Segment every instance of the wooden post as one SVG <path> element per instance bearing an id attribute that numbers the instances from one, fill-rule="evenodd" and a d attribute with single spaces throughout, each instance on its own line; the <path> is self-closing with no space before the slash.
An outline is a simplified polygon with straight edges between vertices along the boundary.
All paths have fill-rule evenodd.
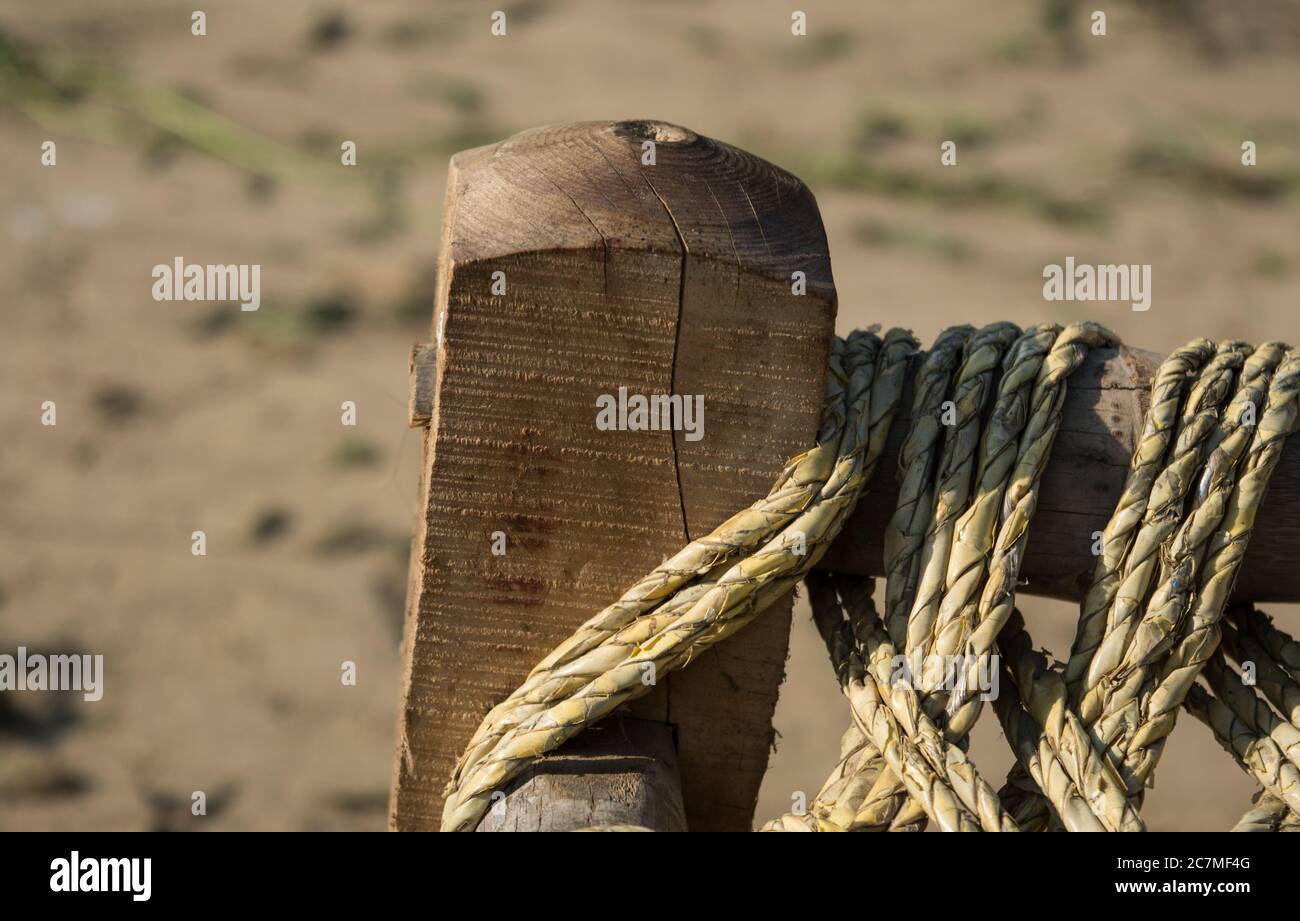
<path id="1" fill-rule="evenodd" d="M 1069 381 L 1062 426 L 1042 481 L 1037 510 L 1030 528 L 1021 574 L 1025 581 L 1019 592 L 1078 601 L 1088 588 L 1096 559 L 1092 553 L 1095 533 L 1104 529 L 1120 496 L 1134 448 L 1143 428 L 1152 377 L 1164 356 L 1124 347 L 1093 351 Z M 1300 545 L 1300 437 L 1287 440 L 1245 557 L 1233 597 L 1243 601 L 1300 601 L 1300 572 L 1295 563 L 1295 551 Z M 859 575 L 883 575 L 883 538 L 897 498 L 896 460 L 909 424 L 910 388 L 893 428 L 883 462 L 859 502 L 854 515 L 819 564 L 819 568 Z"/>
<path id="2" fill-rule="evenodd" d="M 820 412 L 836 303 L 824 233 L 813 196 L 796 178 L 748 154 L 672 125 L 642 121 L 570 125 L 532 131 L 453 157 L 449 176 L 434 323 L 437 367 L 429 418 L 404 649 L 404 676 L 391 822 L 396 829 L 437 829 L 444 786 L 473 729 L 547 651 L 664 557 L 766 493 L 786 458 L 813 443 Z M 629 707 L 632 715 L 673 727 L 687 821 L 693 830 L 748 830 L 772 738 L 771 719 L 786 657 L 790 604 L 788 597 L 739 635 L 714 648 Z M 595 424 L 598 396 L 618 396 L 622 387 L 628 394 L 704 396 L 703 438 L 683 431 L 602 431 Z M 428 380 L 414 384 L 417 395 L 431 392 Z"/>

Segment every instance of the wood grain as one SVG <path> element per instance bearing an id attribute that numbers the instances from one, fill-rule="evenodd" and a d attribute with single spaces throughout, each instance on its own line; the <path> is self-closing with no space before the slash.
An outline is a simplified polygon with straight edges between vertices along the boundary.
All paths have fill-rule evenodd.
<path id="1" fill-rule="evenodd" d="M 436 829 L 448 774 L 482 715 L 519 683 L 538 659 L 641 574 L 767 491 L 786 458 L 810 446 L 817 427 L 835 302 L 824 232 L 813 197 L 796 178 L 741 151 L 661 122 L 574 124 L 532 131 L 454 157 L 449 175 L 434 325 L 438 369 L 422 475 L 422 508 L 413 555 L 391 826 L 400 829 Z M 674 726 L 687 818 L 694 830 L 748 829 L 770 746 L 772 716 L 787 651 L 789 600 L 631 705 L 634 715 Z M 599 431 L 595 426 L 595 399 L 624 385 L 633 393 L 703 394 L 706 434 L 697 442 L 669 432 Z M 491 555 L 491 534 L 505 532 L 507 554 Z M 790 291 L 794 271 L 807 273 L 807 294 Z M 505 271 L 505 296 L 491 295 L 491 278 Z M 646 141 L 655 143 L 655 165 L 641 163 Z"/>

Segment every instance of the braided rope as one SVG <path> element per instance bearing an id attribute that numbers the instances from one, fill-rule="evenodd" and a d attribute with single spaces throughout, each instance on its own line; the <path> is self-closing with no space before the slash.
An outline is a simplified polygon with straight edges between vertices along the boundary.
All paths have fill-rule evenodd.
<path id="1" fill-rule="evenodd" d="M 942 830 L 1142 830 L 1141 802 L 1180 707 L 1203 721 L 1261 788 L 1236 830 L 1300 830 L 1300 647 L 1252 607 L 1226 608 L 1267 484 L 1300 409 L 1300 356 L 1281 344 L 1194 341 L 1171 355 L 1156 372 L 1147 419 L 1120 499 L 1108 525 L 1068 661 L 1058 665 L 1034 649 L 1014 600 L 1037 493 L 1062 417 L 1068 378 L 1093 348 L 1117 345 L 1114 335 L 1094 323 L 1044 324 L 1025 330 L 997 323 L 945 330 L 921 362 L 910 333 L 858 331 L 833 343 L 822 423 L 815 448 L 790 460 L 768 495 L 665 561 L 543 659 L 515 692 L 488 713 L 452 774 L 444 811 L 444 830 L 473 830 L 498 791 L 530 764 L 735 632 L 806 577 L 815 618 L 852 716 L 836 764 L 806 814 L 782 816 L 763 830 L 919 830 L 931 821 Z M 872 601 L 874 582 L 811 571 L 847 519 L 882 456 L 912 365 L 915 369 L 910 427 L 900 452 L 898 501 L 885 536 L 885 581 L 881 616 Z M 1018 763 L 999 792 L 986 782 L 965 753 L 966 739 L 982 708 L 981 677 L 1000 667 L 1001 691 L 993 703 Z M 1256 686 L 1246 684 L 1227 659 L 1258 676 Z"/>
<path id="2" fill-rule="evenodd" d="M 1107 753 L 1121 773 L 1127 799 L 1138 805 L 1188 688 L 1217 642 L 1217 626 L 1254 521 L 1238 514 L 1242 506 L 1235 473 L 1245 454 L 1247 469 L 1262 472 L 1261 491 L 1277 457 L 1264 451 L 1294 426 L 1285 417 L 1295 402 L 1295 386 L 1288 373 L 1273 375 L 1283 357 L 1283 347 L 1270 343 L 1251 353 L 1249 345 L 1222 343 L 1187 398 L 1187 411 L 1179 421 L 1172 458 L 1153 482 L 1143 524 L 1129 547 L 1131 554 L 1103 555 L 1093 587 L 1102 586 L 1113 602 L 1103 635 L 1086 645 L 1076 638 L 1073 670 L 1067 664 L 1065 675 L 1086 675 L 1076 685 L 1080 714 L 1092 734 L 1094 750 Z M 1033 795 L 1014 770 L 1005 788 L 1013 813 L 1032 827 L 1043 827 L 1043 810 L 1022 802 Z M 1193 497 L 1187 498 L 1197 461 L 1211 447 Z M 1236 397 L 1222 408 L 1235 368 L 1242 368 Z M 1098 593 L 1090 592 L 1084 603 L 1085 620 L 1094 611 Z M 1095 656 L 1084 671 L 1080 647 L 1090 648 Z M 1140 447 L 1129 478 L 1139 474 Z M 1168 432 L 1169 410 L 1152 408 L 1163 415 Z M 1254 426 L 1255 412 L 1265 413 L 1260 426 Z M 1122 577 L 1116 582 L 1113 574 L 1123 561 Z M 1155 389 L 1169 391 L 1159 375 Z M 1266 390 L 1269 394 L 1268 408 L 1261 409 Z M 1272 457 L 1264 468 L 1255 462 Z"/>
<path id="3" fill-rule="evenodd" d="M 1245 813 L 1231 831 L 1235 832 L 1293 832 L 1300 831 L 1300 819 L 1280 800 L 1261 789 L 1254 798 L 1252 807 Z"/>
<path id="4" fill-rule="evenodd" d="M 924 704 L 932 718 L 944 724 L 948 738 L 960 744 L 979 713 L 981 700 L 976 695 L 977 675 L 987 671 L 998 631 L 1012 613 L 1025 532 L 1036 502 L 1037 490 L 1061 416 L 1067 376 L 1080 365 L 1088 348 L 1114 343 L 1113 335 L 1095 324 L 1081 323 L 1063 330 L 1054 324 L 1035 327 L 1018 337 L 1005 353 L 1004 371 L 990 419 L 981 441 L 975 497 L 947 532 L 958 536 L 951 542 L 938 524 L 927 538 L 928 571 L 907 629 L 912 672 L 920 678 Z M 941 687 L 941 662 L 951 661 L 960 649 L 965 664 L 951 695 Z M 902 781 L 893 774 L 894 789 L 889 789 L 890 775 L 881 773 L 874 792 L 885 802 L 897 805 Z M 941 522 L 954 501 L 951 495 L 937 500 L 934 521 Z M 958 393 L 969 379 L 969 360 L 959 376 Z M 915 816 L 895 814 L 890 822 L 912 824 Z M 953 430 L 959 439 L 962 431 L 959 421 Z M 920 659 L 923 648 L 930 654 Z"/>
<path id="5" fill-rule="evenodd" d="M 839 595 L 828 574 L 810 573 L 808 581 L 816 622 L 826 642 L 842 688 L 851 705 L 855 726 L 916 802 L 946 830 L 1019 830 L 1004 812 L 993 788 L 984 782 L 959 746 L 952 744 L 923 710 L 919 694 L 909 684 L 891 679 L 896 651 L 877 619 L 870 592 L 870 580 L 840 580 Z M 811 817 L 821 831 L 830 823 L 819 815 L 816 802 Z M 788 816 L 779 821 L 782 830 L 798 822 L 798 817 Z M 831 776 L 837 781 L 847 773 L 843 762 Z M 863 778 L 875 777 L 872 764 L 861 767 Z"/>
<path id="6" fill-rule="evenodd" d="M 914 401 L 913 420 L 900 460 L 901 494 L 888 534 L 893 538 L 886 551 L 886 565 L 892 578 L 887 581 L 887 603 L 896 643 L 902 643 L 915 658 L 913 669 L 920 669 L 920 648 L 926 643 L 941 600 L 942 575 L 947 559 L 944 550 L 951 542 L 956 516 L 967 498 L 980 427 L 996 369 L 1020 332 L 1012 323 L 994 323 L 976 332 L 965 326 L 945 331 L 922 367 Z M 903 827 L 920 828 L 921 814 L 899 815 L 909 802 L 920 803 L 907 795 L 906 784 L 885 765 L 885 755 L 877 749 L 874 762 L 868 758 L 863 768 L 875 778 L 868 794 L 868 806 L 858 818 L 859 826 L 884 831 L 897 822 Z M 945 373 L 956 364 L 958 346 L 963 351 L 950 401 Z M 929 469 L 937 469 L 935 484 L 929 484 Z M 835 648 L 831 649 L 833 665 L 839 673 Z M 951 412 L 951 423 L 943 418 Z"/>

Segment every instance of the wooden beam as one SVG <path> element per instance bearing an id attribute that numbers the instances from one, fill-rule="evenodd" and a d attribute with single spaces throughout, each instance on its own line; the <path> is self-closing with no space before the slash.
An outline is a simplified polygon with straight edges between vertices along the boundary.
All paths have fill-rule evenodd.
<path id="1" fill-rule="evenodd" d="M 1143 427 L 1152 377 L 1164 356 L 1127 347 L 1094 351 L 1069 381 L 1063 423 L 1042 481 L 1038 505 L 1028 535 L 1020 592 L 1078 601 L 1086 590 L 1096 561 L 1091 551 L 1094 533 L 1104 529 L 1121 494 L 1131 457 Z M 1300 600 L 1300 567 L 1295 566 L 1295 548 L 1300 547 L 1300 438 L 1287 440 L 1245 557 L 1233 597 L 1258 602 Z M 857 510 L 818 567 L 858 575 L 883 576 L 883 537 L 897 500 L 896 460 L 910 421 L 905 410 L 896 418 L 885 458 L 859 502 Z M 910 387 L 902 406 L 911 407 Z"/>
<path id="2" fill-rule="evenodd" d="M 574 124 L 533 131 L 453 157 L 449 174 L 434 324 L 437 366 L 430 409 L 403 655 L 404 673 L 391 822 L 397 829 L 433 829 L 440 823 L 443 786 L 474 728 L 545 653 L 662 559 L 767 492 L 786 458 L 812 444 L 818 424 L 836 304 L 825 237 L 813 196 L 796 178 L 742 151 L 662 122 Z M 788 598 L 739 635 L 714 648 L 629 707 L 633 715 L 674 727 L 686 816 L 693 830 L 748 830 L 772 738 L 771 718 L 784 669 L 791 606 Z M 618 394 L 622 386 L 633 394 L 703 395 L 705 409 L 702 439 L 680 431 L 602 431 L 595 424 L 597 396 Z M 806 279 L 806 291 L 792 284 L 796 271 Z"/>
<path id="3" fill-rule="evenodd" d="M 604 826 L 637 826 L 656 831 L 687 831 L 672 728 L 660 722 L 614 717 L 578 735 L 552 754 L 534 765 L 508 786 L 476 830 L 483 832 L 518 831 L 572 831 Z"/>

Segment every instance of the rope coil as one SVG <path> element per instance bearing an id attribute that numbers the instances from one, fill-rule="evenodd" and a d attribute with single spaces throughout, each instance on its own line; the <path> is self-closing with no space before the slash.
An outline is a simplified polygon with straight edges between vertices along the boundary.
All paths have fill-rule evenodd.
<path id="1" fill-rule="evenodd" d="M 1173 353 L 1155 374 L 1149 411 L 1123 491 L 1106 530 L 1069 659 L 1060 665 L 1035 650 L 1014 601 L 1030 523 L 1062 414 L 1069 379 L 1091 349 L 1119 345 L 1113 334 L 1093 322 L 1020 328 L 1008 323 L 946 329 L 916 368 L 910 427 L 899 456 L 897 505 L 885 536 L 883 615 L 871 600 L 875 581 L 812 571 L 851 513 L 881 459 L 919 345 L 908 331 L 859 331 L 833 341 L 822 422 L 815 447 L 789 460 L 768 495 L 666 560 L 544 658 L 517 689 L 488 713 L 459 761 L 447 789 L 442 830 L 475 829 L 498 790 L 564 741 L 654 686 L 642 678 L 682 668 L 806 578 L 814 615 L 851 713 L 838 762 L 806 813 L 774 819 L 763 830 L 920 830 L 932 821 L 940 830 L 1142 830 L 1141 801 L 1181 707 L 1205 722 L 1261 789 L 1235 830 L 1300 829 L 1300 647 L 1256 610 L 1226 605 L 1269 481 L 1300 408 L 1300 356 L 1281 344 L 1194 341 Z M 983 709 L 980 676 L 1002 669 L 995 710 L 1018 761 L 1000 790 L 984 779 L 966 754 L 967 736 Z M 1245 684 L 1228 659 L 1258 679 Z"/>

